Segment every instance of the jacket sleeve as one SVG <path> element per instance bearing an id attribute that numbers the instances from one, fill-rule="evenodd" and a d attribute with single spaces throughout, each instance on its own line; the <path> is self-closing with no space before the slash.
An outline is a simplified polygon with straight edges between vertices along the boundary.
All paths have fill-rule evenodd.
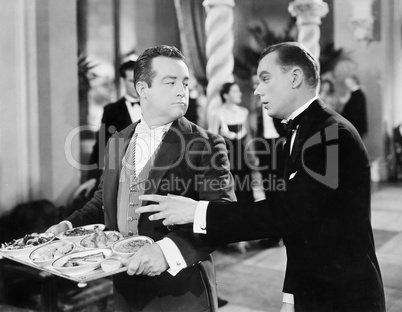
<path id="1" fill-rule="evenodd" d="M 267 200 L 251 203 L 247 207 L 234 203 L 209 203 L 207 213 L 207 236 L 209 241 L 222 243 L 230 243 L 238 241 L 259 239 L 276 236 L 282 237 L 291 235 L 312 222 L 319 217 L 323 209 L 331 209 L 328 207 L 351 207 L 359 204 L 365 194 L 365 190 L 358 190 L 359 187 L 364 188 L 369 168 L 367 156 L 358 141 L 357 135 L 345 128 L 339 128 L 339 138 L 332 141 L 329 149 L 324 142 L 303 150 L 303 165 L 300 159 L 295 170 L 295 176 L 290 180 L 284 181 L 284 187 L 275 191 Z M 334 174 L 328 174 L 328 168 L 338 168 Z M 317 135 L 323 135 L 319 131 Z"/>

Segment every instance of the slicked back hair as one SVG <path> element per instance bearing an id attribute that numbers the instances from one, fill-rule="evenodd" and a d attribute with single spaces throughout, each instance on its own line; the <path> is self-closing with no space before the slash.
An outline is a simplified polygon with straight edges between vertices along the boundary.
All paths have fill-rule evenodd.
<path id="1" fill-rule="evenodd" d="M 318 66 L 312 55 L 301 45 L 295 42 L 285 42 L 269 46 L 264 50 L 259 59 L 259 62 L 267 55 L 274 52 L 277 52 L 277 64 L 282 67 L 282 71 L 286 72 L 296 66 L 300 67 L 304 74 L 307 85 L 311 87 L 311 88 L 315 88 L 319 85 L 320 79 Z"/>
<path id="2" fill-rule="evenodd" d="M 153 59 L 161 56 L 170 58 L 180 60 L 184 62 L 185 58 L 181 51 L 174 46 L 162 45 L 152 47 L 148 48 L 137 58 L 134 70 L 134 83 L 135 87 L 139 81 L 144 81 L 150 88 L 152 85 L 152 81 L 156 74 L 156 73 L 153 69 Z"/>

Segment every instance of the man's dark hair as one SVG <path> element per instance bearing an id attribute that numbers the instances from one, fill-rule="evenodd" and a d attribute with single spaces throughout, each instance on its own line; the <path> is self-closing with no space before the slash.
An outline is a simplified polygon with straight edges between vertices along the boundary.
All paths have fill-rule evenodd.
<path id="1" fill-rule="evenodd" d="M 137 82 L 142 81 L 146 82 L 149 88 L 151 87 L 153 79 L 156 73 L 153 69 L 152 64 L 153 59 L 161 56 L 175 59 L 180 60 L 184 62 L 185 58 L 180 50 L 173 46 L 162 45 L 158 45 L 147 49 L 140 55 L 136 61 L 134 72 L 134 85 L 136 86 Z"/>
<path id="2" fill-rule="evenodd" d="M 235 82 L 226 82 L 228 83 L 224 83 L 221 88 L 220 92 L 220 96 L 221 98 L 223 103 L 227 102 L 226 101 L 224 97 L 224 95 L 229 93 L 232 86 L 236 84 Z"/>
<path id="3" fill-rule="evenodd" d="M 268 47 L 264 50 L 259 59 L 259 62 L 267 55 L 274 52 L 277 52 L 277 62 L 279 66 L 281 66 L 283 71 L 286 72 L 293 68 L 291 67 L 297 66 L 301 68 L 306 78 L 306 82 L 310 87 L 315 88 L 318 86 L 320 80 L 319 75 L 319 71 L 317 63 L 314 59 L 312 55 L 301 45 L 295 42 L 285 42 L 283 43 L 276 44 Z"/>
<path id="4" fill-rule="evenodd" d="M 119 68 L 119 73 L 120 77 L 125 78 L 126 78 L 126 71 L 129 70 L 134 70 L 135 64 L 136 62 L 132 60 L 130 60 L 121 64 Z"/>

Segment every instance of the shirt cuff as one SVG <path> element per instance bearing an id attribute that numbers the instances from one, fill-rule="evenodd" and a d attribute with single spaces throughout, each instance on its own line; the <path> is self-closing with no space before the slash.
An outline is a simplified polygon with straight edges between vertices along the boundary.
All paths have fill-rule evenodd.
<path id="1" fill-rule="evenodd" d="M 196 208 L 194 216 L 193 228 L 193 232 L 196 233 L 201 234 L 205 234 L 207 233 L 206 228 L 206 217 L 207 209 L 209 202 L 207 201 L 199 201 Z"/>
<path id="2" fill-rule="evenodd" d="M 294 303 L 294 298 L 293 294 L 285 293 L 283 293 L 283 301 L 282 299 L 283 303 L 295 304 Z"/>
<path id="3" fill-rule="evenodd" d="M 187 265 L 179 249 L 173 241 L 169 238 L 166 237 L 161 240 L 156 242 L 159 246 L 160 247 L 169 266 L 169 268 L 167 272 L 174 276 L 187 266 Z"/>
<path id="4" fill-rule="evenodd" d="M 72 229 L 73 227 L 71 222 L 66 220 L 62 221 L 61 220 L 60 224 L 64 224 L 63 223 L 67 225 L 68 227 L 68 229 Z"/>

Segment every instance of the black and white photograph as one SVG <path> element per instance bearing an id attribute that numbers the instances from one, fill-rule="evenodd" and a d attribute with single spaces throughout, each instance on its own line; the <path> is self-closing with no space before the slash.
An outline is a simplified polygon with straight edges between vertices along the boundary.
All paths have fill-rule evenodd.
<path id="1" fill-rule="evenodd" d="M 1 0 L 0 5 L 0 84 L 2 113 L 0 123 L 0 312 L 402 312 L 402 0 Z"/>

